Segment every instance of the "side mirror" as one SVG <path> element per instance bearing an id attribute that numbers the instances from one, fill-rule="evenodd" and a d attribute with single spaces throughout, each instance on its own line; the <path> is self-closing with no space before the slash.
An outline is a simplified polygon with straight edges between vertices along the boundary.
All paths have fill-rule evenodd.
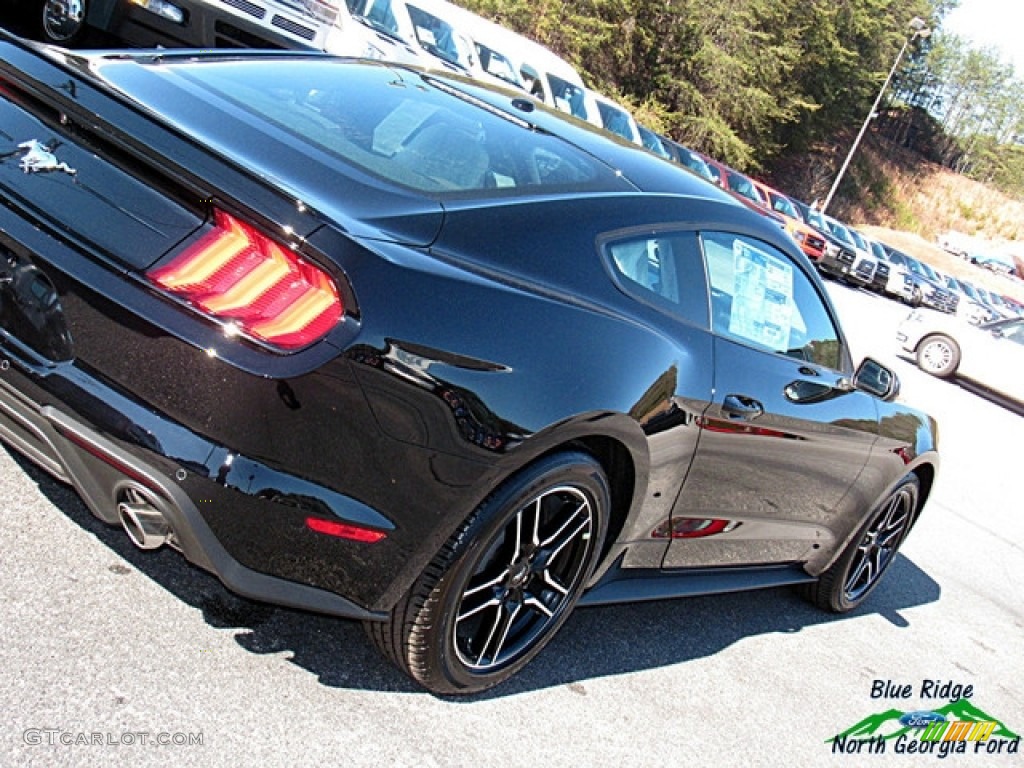
<path id="1" fill-rule="evenodd" d="M 900 392 L 900 381 L 894 372 L 879 362 L 871 358 L 865 358 L 858 367 L 854 375 L 853 384 L 855 389 L 869 393 L 885 401 L 892 401 Z"/>

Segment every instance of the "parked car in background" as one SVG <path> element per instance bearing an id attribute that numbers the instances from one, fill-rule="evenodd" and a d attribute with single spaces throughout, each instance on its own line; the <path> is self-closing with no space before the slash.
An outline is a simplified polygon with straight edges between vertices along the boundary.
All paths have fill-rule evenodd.
<path id="1" fill-rule="evenodd" d="M 661 138 L 657 133 L 643 125 L 638 123 L 637 126 L 640 136 L 642 146 L 649 150 L 660 157 L 671 160 L 675 159 L 672 154 L 666 147 Z"/>
<path id="2" fill-rule="evenodd" d="M 835 270 L 840 269 L 842 264 L 852 265 L 856 259 L 856 253 L 851 247 L 833 235 L 820 211 L 795 198 L 790 199 L 806 223 L 816 231 L 825 241 L 822 258 L 817 264 L 820 273 L 827 276 L 835 276 Z M 833 270 L 826 270 L 822 264 L 828 260 Z"/>
<path id="3" fill-rule="evenodd" d="M 738 171 L 713 158 L 703 155 L 702 156 L 716 183 L 731 194 L 740 202 L 751 210 L 763 216 L 789 234 L 784 216 L 772 210 L 758 191 L 752 179 Z"/>
<path id="4" fill-rule="evenodd" d="M 814 262 L 818 262 L 823 258 L 825 249 L 825 238 L 813 228 L 807 224 L 793 202 L 782 193 L 757 180 L 751 180 L 770 209 L 785 217 L 787 230 L 807 256 Z"/>
<path id="5" fill-rule="evenodd" d="M 421 65 L 430 68 L 448 69 L 461 74 L 477 77 L 489 77 L 480 66 L 474 45 L 469 35 L 444 16 L 449 4 L 435 3 L 435 0 L 354 0 L 350 5 L 353 16 L 373 26 L 375 30 L 399 38 L 419 54 Z"/>
<path id="6" fill-rule="evenodd" d="M 30 5 L 37 20 L 36 26 L 42 40 L 65 46 L 77 44 L 91 26 L 130 45 L 142 47 L 253 48 L 318 50 L 340 55 L 425 65 L 421 51 L 390 29 L 353 16 L 346 3 L 306 3 L 299 0 L 247 0 L 240 2 L 227 0 L 149 0 L 22 0 L 23 4 Z"/>
<path id="7" fill-rule="evenodd" d="M 975 286 L 975 289 L 984 303 L 993 310 L 998 319 L 1007 319 L 1012 317 L 1016 314 L 1010 309 L 996 292 L 980 286 Z"/>
<path id="8" fill-rule="evenodd" d="M 882 272 L 887 277 L 883 290 L 886 295 L 896 298 L 909 304 L 914 302 L 916 281 L 905 267 L 890 262 L 887 246 L 872 238 L 865 236 L 861 233 L 870 250 L 880 265 L 886 265 L 886 270 Z"/>
<path id="9" fill-rule="evenodd" d="M 970 258 L 971 263 L 983 268 L 999 274 L 1009 275 L 1015 273 L 1015 266 L 1012 260 L 1008 257 L 993 253 L 973 253 Z"/>
<path id="10" fill-rule="evenodd" d="M 707 163 L 699 153 L 665 136 L 661 136 L 663 145 L 670 153 L 675 161 L 712 183 L 718 184 Z"/>
<path id="11" fill-rule="evenodd" d="M 605 96 L 593 91 L 589 91 L 597 106 L 603 128 L 607 131 L 638 145 L 642 144 L 639 128 L 634 118 L 626 108 Z"/>
<path id="12" fill-rule="evenodd" d="M 503 27 L 464 8 L 444 0 L 421 0 L 429 4 L 421 6 L 443 19 L 454 28 L 471 39 L 475 54 L 471 69 L 472 76 L 503 86 L 528 90 L 514 61 L 513 52 L 520 53 L 521 43 Z M 350 7 L 357 9 L 366 6 L 366 0 L 348 0 Z"/>
<path id="13" fill-rule="evenodd" d="M 936 241 L 940 248 L 964 260 L 969 260 L 970 254 L 976 251 L 980 244 L 979 239 L 973 236 L 958 232 L 954 230 L 950 230 L 946 232 L 941 233 L 936 237 Z"/>
<path id="14" fill-rule="evenodd" d="M 1024 318 L 1004 319 L 978 326 L 968 324 L 948 315 L 926 310 L 914 310 L 899 327 L 896 337 L 904 350 L 914 355 L 918 365 L 921 369 L 937 377 L 965 379 L 1012 400 L 1024 406 Z"/>
<path id="15" fill-rule="evenodd" d="M 947 288 L 958 295 L 957 310 L 956 314 L 970 323 L 976 325 L 987 323 L 997 318 L 996 314 L 981 301 L 972 285 L 962 282 L 951 275 L 945 275 L 940 273 L 939 276 Z"/>
<path id="16" fill-rule="evenodd" d="M 1005 303 L 1009 309 L 1019 316 L 1024 316 L 1024 303 L 1017 299 L 1009 295 L 1003 294 L 1002 297 Z"/>
<path id="17" fill-rule="evenodd" d="M 875 269 L 871 282 L 866 286 L 871 290 L 880 294 L 885 294 L 888 283 L 890 268 L 888 260 L 878 258 L 869 243 L 869 239 L 853 227 L 848 226 L 847 228 L 853 238 L 856 245 L 858 254 L 866 254 L 874 261 Z"/>
<path id="18" fill-rule="evenodd" d="M 868 251 L 859 247 L 849 230 L 844 224 L 829 216 L 823 216 L 826 225 L 832 235 L 844 244 L 844 250 L 834 257 L 825 256 L 820 265 L 822 270 L 834 276 L 851 283 L 862 286 L 869 286 L 873 281 L 877 263 Z M 848 260 L 850 254 L 852 254 L 852 260 Z"/>
<path id="19" fill-rule="evenodd" d="M 62 53 L 0 33 L 0 256 L 8 276 L 0 305 L 0 439 L 79 492 L 90 511 L 147 550 L 167 544 L 247 597 L 364 621 L 370 641 L 405 674 L 436 694 L 476 693 L 509 679 L 541 651 L 577 606 L 793 584 L 825 611 L 850 612 L 873 593 L 921 513 L 937 472 L 936 426 L 931 418 L 895 400 L 900 385 L 893 371 L 870 359 L 855 366 L 835 310 L 815 270 L 788 237 L 701 179 L 513 92 L 444 72 L 290 51 Z M 645 640 L 623 622 L 620 633 L 632 643 Z"/>
<path id="20" fill-rule="evenodd" d="M 941 284 L 937 276 L 921 262 L 909 255 L 891 246 L 887 246 L 887 252 L 891 263 L 903 268 L 913 281 L 912 296 L 909 302 L 912 306 L 924 305 L 949 314 L 956 314 L 959 301 L 955 293 Z"/>

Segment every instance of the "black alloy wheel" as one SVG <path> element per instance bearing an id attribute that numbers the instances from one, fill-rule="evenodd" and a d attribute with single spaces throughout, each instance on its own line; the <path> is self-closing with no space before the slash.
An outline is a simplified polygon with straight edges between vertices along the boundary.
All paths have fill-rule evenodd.
<path id="1" fill-rule="evenodd" d="M 506 680 L 534 658 L 568 617 L 596 564 L 605 535 L 610 499 L 608 484 L 600 465 L 589 455 L 571 451 L 545 457 L 513 477 L 487 498 L 447 543 L 394 610 L 389 622 L 366 624 L 369 635 L 382 652 L 420 684 L 436 694 L 466 694 L 482 691 Z"/>
<path id="2" fill-rule="evenodd" d="M 861 604 L 877 586 L 886 571 L 894 560 L 899 548 L 913 524 L 918 507 L 920 485 L 916 475 L 910 474 L 903 478 L 875 509 L 850 542 L 837 561 L 823 573 L 819 580 L 806 588 L 806 596 L 820 608 L 833 612 L 842 613 L 852 610 Z"/>

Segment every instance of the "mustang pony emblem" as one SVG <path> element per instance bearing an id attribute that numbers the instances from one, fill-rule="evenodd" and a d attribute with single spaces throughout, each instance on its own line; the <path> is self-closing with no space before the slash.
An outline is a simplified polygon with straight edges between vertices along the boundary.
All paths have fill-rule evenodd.
<path id="1" fill-rule="evenodd" d="M 78 172 L 63 162 L 59 162 L 52 152 L 51 148 L 37 140 L 33 139 L 17 145 L 19 149 L 28 150 L 19 162 L 19 166 L 25 173 L 61 171 L 73 176 Z"/>

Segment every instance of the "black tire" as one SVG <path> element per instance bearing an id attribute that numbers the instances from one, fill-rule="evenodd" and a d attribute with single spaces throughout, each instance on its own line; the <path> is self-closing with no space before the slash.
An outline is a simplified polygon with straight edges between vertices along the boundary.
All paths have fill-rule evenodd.
<path id="1" fill-rule="evenodd" d="M 384 622 L 366 622 L 367 633 L 382 653 L 413 679 L 435 694 L 469 694 L 483 691 L 508 679 L 535 657 L 567 619 L 596 564 L 606 532 L 610 497 L 608 482 L 598 462 L 581 452 L 566 452 L 545 457 L 508 480 L 486 499 L 443 547 Z"/>
<path id="2" fill-rule="evenodd" d="M 821 609 L 837 613 L 845 613 L 858 607 L 874 590 L 893 561 L 899 548 L 913 524 L 917 513 L 920 487 L 917 475 L 910 474 L 905 477 L 871 513 L 836 562 L 822 574 L 818 581 L 807 586 L 805 596 Z"/>
<path id="3" fill-rule="evenodd" d="M 923 302 L 923 293 L 920 287 L 915 284 L 912 289 L 912 293 L 908 303 L 915 308 L 920 307 Z"/>
<path id="4" fill-rule="evenodd" d="M 80 42 L 87 31 L 86 16 L 89 0 L 37 0 L 33 3 L 34 9 L 34 30 L 41 41 L 64 47 L 71 47 Z"/>
<path id="5" fill-rule="evenodd" d="M 923 339 L 918 345 L 916 352 L 916 360 L 919 368 L 927 373 L 940 378 L 949 378 L 955 375 L 961 359 L 961 351 L 956 341 L 949 337 L 942 334 L 933 334 Z"/>

